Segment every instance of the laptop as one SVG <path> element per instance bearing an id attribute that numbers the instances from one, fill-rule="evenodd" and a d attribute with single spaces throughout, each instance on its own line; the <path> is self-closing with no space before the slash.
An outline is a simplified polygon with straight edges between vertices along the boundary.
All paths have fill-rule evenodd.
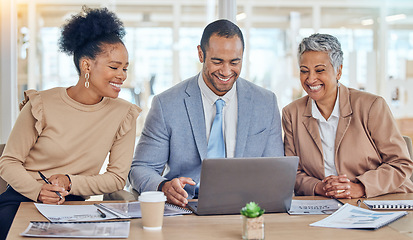
<path id="1" fill-rule="evenodd" d="M 195 214 L 200 215 L 239 214 L 241 209 L 249 202 L 253 201 L 259 204 L 260 207 L 264 209 L 266 213 L 279 212 L 286 212 L 290 209 L 293 193 L 299 159 L 297 156 L 288 156 L 284 157 L 267 157 L 245 158 L 233 158 L 203 159 L 202 166 L 198 198 L 198 202 L 189 202 L 188 206 Z"/>

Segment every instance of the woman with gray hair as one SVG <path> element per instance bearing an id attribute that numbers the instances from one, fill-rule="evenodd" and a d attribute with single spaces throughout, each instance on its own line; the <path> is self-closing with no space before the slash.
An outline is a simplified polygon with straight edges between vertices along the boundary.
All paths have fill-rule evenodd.
<path id="1" fill-rule="evenodd" d="M 372 197 L 389 193 L 404 193 L 413 191 L 413 182 L 408 178 L 412 175 L 413 163 L 409 156 L 407 148 L 388 106 L 383 98 L 379 96 L 349 88 L 339 83 L 342 74 L 343 54 L 339 41 L 333 36 L 325 34 L 314 34 L 309 37 L 303 39 L 298 48 L 298 56 L 301 84 L 307 95 L 287 105 L 283 110 L 284 146 L 286 156 L 300 156 L 295 187 L 295 195 L 320 195 L 333 198 L 349 198 Z"/>

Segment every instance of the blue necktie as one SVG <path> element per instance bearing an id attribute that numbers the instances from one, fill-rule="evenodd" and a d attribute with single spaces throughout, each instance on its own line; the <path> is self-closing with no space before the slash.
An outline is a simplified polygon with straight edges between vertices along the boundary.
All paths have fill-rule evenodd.
<path id="1" fill-rule="evenodd" d="M 208 147 L 207 158 L 224 158 L 225 156 L 225 144 L 223 135 L 222 122 L 222 111 L 224 104 L 225 106 L 225 101 L 221 99 L 219 99 L 215 102 L 216 106 L 216 113 L 211 129 L 208 143 Z M 198 198 L 199 188 L 199 186 L 200 182 L 198 182 L 195 188 L 195 194 L 194 198 Z"/>
<path id="2" fill-rule="evenodd" d="M 225 101 L 221 99 L 219 99 L 215 102 L 216 106 L 216 113 L 211 129 L 208 144 L 208 150 L 207 157 L 210 158 L 224 158 L 225 156 L 225 144 L 223 135 L 222 122 L 222 111 L 224 104 L 225 106 Z"/>

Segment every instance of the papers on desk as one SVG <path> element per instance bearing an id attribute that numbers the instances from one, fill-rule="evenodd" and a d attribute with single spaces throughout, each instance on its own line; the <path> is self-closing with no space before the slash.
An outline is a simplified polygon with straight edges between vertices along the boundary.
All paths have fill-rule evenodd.
<path id="1" fill-rule="evenodd" d="M 341 207 L 343 203 L 335 199 L 321 200 L 297 200 L 293 199 L 291 203 L 291 206 L 289 211 L 287 212 L 291 215 L 312 214 L 331 214 Z"/>
<path id="2" fill-rule="evenodd" d="M 99 221 L 113 219 L 120 219 L 141 218 L 141 211 L 139 202 L 113 203 L 103 203 L 92 205 L 54 205 L 34 203 L 39 212 L 51 222 L 78 222 Z M 165 206 L 164 216 L 191 214 L 191 211 L 171 204 L 166 203 Z M 98 208 L 104 212 L 106 216 L 102 217 L 98 210 Z"/>
<path id="3" fill-rule="evenodd" d="M 130 223 L 129 221 L 110 221 L 105 222 L 75 222 L 70 223 L 68 222 L 64 223 L 42 222 L 31 222 L 25 231 L 20 235 L 28 237 L 42 237 L 65 238 L 128 238 L 129 235 Z"/>
<path id="4" fill-rule="evenodd" d="M 374 230 L 384 226 L 406 215 L 407 213 L 406 211 L 392 212 L 379 212 L 365 209 L 354 206 L 349 204 L 345 204 L 345 205 L 331 215 L 317 222 L 310 224 L 310 226 L 326 227 L 333 228 L 361 229 L 372 229 Z"/>
<path id="5" fill-rule="evenodd" d="M 104 219 L 97 210 L 98 208 L 94 205 L 54 205 L 46 204 L 34 203 L 39 212 L 51 222 L 80 222 L 95 221 L 99 221 L 118 218 L 118 216 L 108 212 Z"/>
<path id="6" fill-rule="evenodd" d="M 106 211 L 118 216 L 120 218 L 140 218 L 141 216 L 141 210 L 139 202 L 114 203 L 109 203 L 106 202 L 102 203 L 95 205 Z M 173 204 L 165 203 L 164 216 L 170 216 L 177 215 L 190 214 L 193 212 L 188 209 L 182 208 Z"/>

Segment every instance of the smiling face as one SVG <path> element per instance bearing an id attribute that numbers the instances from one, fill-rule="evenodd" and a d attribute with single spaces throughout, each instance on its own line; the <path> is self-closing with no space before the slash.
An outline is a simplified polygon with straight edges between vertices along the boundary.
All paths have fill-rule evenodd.
<path id="1" fill-rule="evenodd" d="M 102 52 L 93 60 L 88 59 L 88 67 L 90 76 L 89 80 L 90 84 L 89 90 L 93 91 L 91 94 L 98 98 L 106 97 L 117 98 L 120 91 L 121 87 L 127 76 L 127 68 L 129 64 L 128 59 L 128 53 L 125 47 L 122 43 L 118 43 L 114 44 L 106 44 L 102 46 Z"/>
<path id="2" fill-rule="evenodd" d="M 317 102 L 317 104 L 330 105 L 335 103 L 336 98 L 337 94 L 337 90 L 338 80 L 340 79 L 342 70 L 342 65 L 336 74 L 330 60 L 329 55 L 325 52 L 307 51 L 302 54 L 300 60 L 300 78 L 301 84 L 303 88 L 311 98 Z"/>
<path id="3" fill-rule="evenodd" d="M 225 95 L 230 90 L 237 79 L 241 71 L 242 65 L 243 46 L 239 37 L 235 36 L 228 38 L 224 37 L 220 37 L 215 34 L 210 37 L 208 47 L 207 45 L 205 57 L 199 45 L 198 47 L 198 53 L 200 62 L 203 63 L 202 75 L 206 84 L 216 95 L 221 96 Z"/>

